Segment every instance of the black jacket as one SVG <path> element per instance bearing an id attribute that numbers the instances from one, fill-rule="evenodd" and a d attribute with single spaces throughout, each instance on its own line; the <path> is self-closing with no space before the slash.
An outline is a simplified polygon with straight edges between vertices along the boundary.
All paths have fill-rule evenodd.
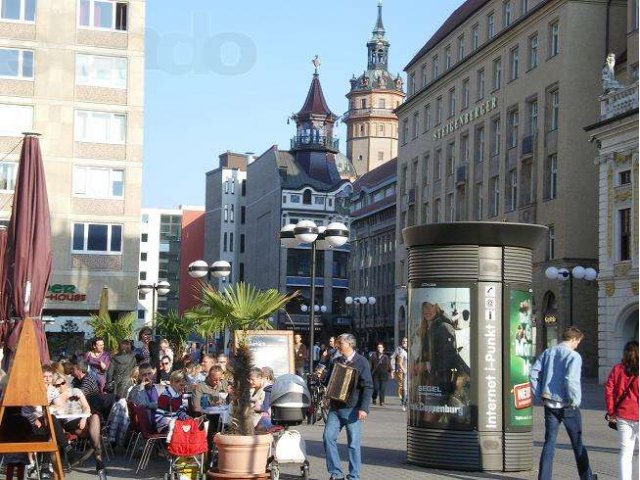
<path id="1" fill-rule="evenodd" d="M 378 378 L 389 378 L 391 371 L 391 367 L 390 360 L 387 354 L 383 353 L 379 356 L 378 352 L 374 352 L 370 358 L 370 364 L 371 368 L 372 376 Z"/>
<path id="2" fill-rule="evenodd" d="M 369 408 L 372 397 L 373 389 L 373 381 L 369 361 L 362 355 L 355 353 L 351 363 L 347 364 L 358 371 L 358 378 L 356 388 L 354 388 L 351 396 L 346 404 L 334 401 L 330 401 L 330 409 L 335 410 L 346 407 L 351 408 L 355 408 L 369 413 Z M 334 366 L 336 362 L 345 363 L 345 357 L 340 356 L 331 362 L 329 375 L 326 378 L 330 378 Z"/>

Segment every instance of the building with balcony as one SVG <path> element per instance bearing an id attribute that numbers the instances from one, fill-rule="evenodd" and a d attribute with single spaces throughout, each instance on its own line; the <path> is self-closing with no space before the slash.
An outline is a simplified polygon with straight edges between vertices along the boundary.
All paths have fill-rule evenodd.
<path id="1" fill-rule="evenodd" d="M 605 90 L 599 98 L 600 110 L 598 120 L 585 129 L 599 149 L 596 164 L 598 169 L 599 263 L 598 292 L 599 380 L 605 382 L 613 364 L 619 362 L 624 344 L 630 340 L 638 340 L 638 71 L 638 19 L 637 2 L 629 2 L 626 53 L 612 71 L 615 75 L 612 83 L 606 79 Z"/>
<path id="2" fill-rule="evenodd" d="M 0 170 L 0 219 L 5 222 L 9 219 L 22 131 L 40 132 L 51 214 L 53 262 L 49 293 L 44 308 L 44 314 L 54 316 L 57 322 L 46 329 L 56 331 L 66 324 L 85 331 L 88 315 L 97 312 L 103 285 L 109 288 L 109 306 L 113 315 L 136 310 L 137 299 L 143 128 L 145 1 L 62 0 L 58 1 L 12 0 L 0 4 L 0 119 L 0 154 L 3 160 Z"/>
<path id="3" fill-rule="evenodd" d="M 353 319 L 353 332 L 356 336 L 359 344 L 367 351 L 375 350 L 376 342 L 384 342 L 387 350 L 391 350 L 405 332 L 394 332 L 395 306 L 394 292 L 396 201 L 396 191 L 397 159 L 392 159 L 358 178 L 353 185 L 353 192 L 350 198 L 350 214 L 351 218 L 350 239 L 351 249 L 349 261 L 349 290 L 352 297 L 366 296 L 376 298 L 375 303 L 361 305 L 354 303 L 347 308 Z"/>
<path id="4" fill-rule="evenodd" d="M 292 117 L 296 124 L 296 134 L 293 138 L 289 150 L 281 150 L 274 144 L 247 166 L 246 230 L 247 240 L 245 255 L 245 277 L 248 282 L 260 288 L 276 288 L 283 292 L 301 291 L 301 298 L 287 305 L 288 315 L 280 315 L 278 327 L 297 330 L 305 335 L 309 328 L 308 317 L 300 308 L 303 304 L 309 306 L 311 275 L 310 249 L 308 245 L 287 249 L 280 247 L 279 234 L 282 226 L 305 219 L 314 221 L 318 226 L 327 225 L 334 220 L 349 225 L 348 198 L 351 192 L 350 179 L 356 176 L 350 161 L 338 151 L 338 143 L 332 132 L 336 118 L 327 105 L 316 69 L 304 104 L 300 111 Z M 328 336 L 329 332 L 350 328 L 349 319 L 345 317 L 345 299 L 348 287 L 347 273 L 348 245 L 334 250 L 318 250 L 316 260 L 316 305 L 326 307 L 326 312 L 317 316 L 316 325 L 319 340 Z"/>
<path id="5" fill-rule="evenodd" d="M 400 130 L 398 163 L 397 260 L 396 285 L 407 283 L 406 249 L 402 247 L 402 229 L 410 225 L 468 220 L 481 220 L 537 223 L 549 226 L 549 237 L 534 251 L 534 315 L 538 351 L 557 342 L 563 327 L 572 324 L 587 332 L 597 331 L 597 288 L 594 282 L 572 282 L 561 282 L 546 279 L 544 273 L 547 267 L 597 266 L 597 169 L 591 160 L 597 153 L 583 127 L 597 118 L 598 106 L 587 99 L 599 96 L 603 52 L 611 51 L 620 55 L 626 50 L 626 2 L 555 0 L 467 0 L 449 17 L 407 65 L 407 99 L 397 110 Z M 586 375 L 596 375 L 598 338 L 588 333 L 581 347 Z"/>
<path id="6" fill-rule="evenodd" d="M 350 81 L 351 89 L 346 95 L 349 102 L 349 109 L 343 117 L 347 133 L 347 157 L 351 160 L 358 175 L 362 175 L 397 156 L 398 124 L 394 109 L 400 105 L 404 97 L 401 75 L 392 76 L 388 70 L 389 50 L 390 44 L 385 35 L 385 30 L 382 19 L 382 5 L 379 3 L 377 20 L 370 39 L 367 44 L 367 69 L 357 78 L 354 74 Z"/>

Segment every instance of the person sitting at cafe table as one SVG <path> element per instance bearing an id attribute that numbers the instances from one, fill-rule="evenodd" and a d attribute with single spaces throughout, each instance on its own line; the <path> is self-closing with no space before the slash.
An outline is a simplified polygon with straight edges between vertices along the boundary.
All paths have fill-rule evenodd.
<path id="1" fill-rule="evenodd" d="M 138 368 L 138 379 L 137 384 L 128 394 L 128 400 L 135 404 L 154 409 L 157 407 L 158 398 L 159 394 L 154 384 L 155 370 L 149 363 L 141 363 Z"/>
<path id="2" fill-rule="evenodd" d="M 159 368 L 157 378 L 158 383 L 165 384 L 169 382 L 170 375 L 172 371 L 172 362 L 170 357 L 165 355 L 160 360 Z"/>
<path id="3" fill-rule="evenodd" d="M 200 370 L 195 376 L 193 380 L 195 384 L 201 383 L 205 381 L 212 366 L 216 365 L 216 360 L 214 356 L 209 354 L 201 356 L 200 366 Z"/>
<path id="4" fill-rule="evenodd" d="M 90 446 L 76 463 L 80 463 L 93 454 L 95 459 L 97 472 L 99 480 L 106 480 L 106 470 L 102 459 L 101 444 L 101 428 L 100 417 L 95 413 L 91 413 L 91 409 L 82 391 L 77 388 L 71 388 L 64 376 L 56 373 L 53 378 L 53 386 L 58 389 L 60 393 L 53 401 L 53 413 L 60 419 L 65 430 L 76 435 L 81 438 L 87 438 L 90 442 Z M 64 417 L 78 415 L 74 418 L 66 418 Z"/>
<path id="5" fill-rule="evenodd" d="M 175 418 L 183 420 L 189 417 L 186 411 L 186 403 L 184 400 L 185 388 L 187 383 L 185 375 L 181 371 L 176 371 L 171 373 L 169 381 L 169 385 L 165 387 L 164 391 L 158 397 L 157 407 L 154 412 L 155 428 L 158 433 L 163 433 L 168 429 L 171 419 Z"/>
<path id="6" fill-rule="evenodd" d="M 224 378 L 224 371 L 220 366 L 214 365 L 209 371 L 209 373 L 204 382 L 197 384 L 194 390 L 193 403 L 192 401 L 193 411 L 197 413 L 204 413 L 207 408 L 221 405 L 226 403 L 229 386 L 227 382 Z"/>

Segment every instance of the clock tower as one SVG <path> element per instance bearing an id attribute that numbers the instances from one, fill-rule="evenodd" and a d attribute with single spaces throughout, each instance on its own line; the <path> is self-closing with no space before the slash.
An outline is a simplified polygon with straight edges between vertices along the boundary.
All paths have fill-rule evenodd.
<path id="1" fill-rule="evenodd" d="M 388 58 L 390 44 L 386 38 L 382 18 L 382 0 L 379 1 L 377 21 L 367 44 L 368 55 L 367 68 L 359 77 L 353 76 L 350 81 L 351 89 L 346 96 L 349 102 L 349 108 L 342 119 L 347 127 L 347 155 L 359 176 L 396 157 L 398 149 L 398 121 L 394 110 L 404 100 L 403 83 L 399 74 L 394 77 L 388 72 Z"/>

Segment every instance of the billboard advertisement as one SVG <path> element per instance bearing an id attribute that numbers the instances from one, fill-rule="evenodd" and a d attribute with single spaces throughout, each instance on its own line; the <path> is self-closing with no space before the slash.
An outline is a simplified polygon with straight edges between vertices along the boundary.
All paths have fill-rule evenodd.
<path id="1" fill-rule="evenodd" d="M 508 380 L 505 385 L 506 391 L 506 427 L 532 427 L 533 418 L 532 403 L 532 394 L 529 382 L 529 372 L 535 356 L 535 349 L 532 334 L 532 293 L 522 290 L 510 290 L 508 313 L 508 332 L 509 343 L 507 357 Z"/>
<path id="2" fill-rule="evenodd" d="M 470 297 L 470 288 L 425 287 L 411 289 L 409 311 L 409 366 L 410 370 L 409 393 L 409 425 L 420 427 L 468 429 L 473 427 L 471 409 L 471 341 L 470 328 L 473 318 Z"/>

